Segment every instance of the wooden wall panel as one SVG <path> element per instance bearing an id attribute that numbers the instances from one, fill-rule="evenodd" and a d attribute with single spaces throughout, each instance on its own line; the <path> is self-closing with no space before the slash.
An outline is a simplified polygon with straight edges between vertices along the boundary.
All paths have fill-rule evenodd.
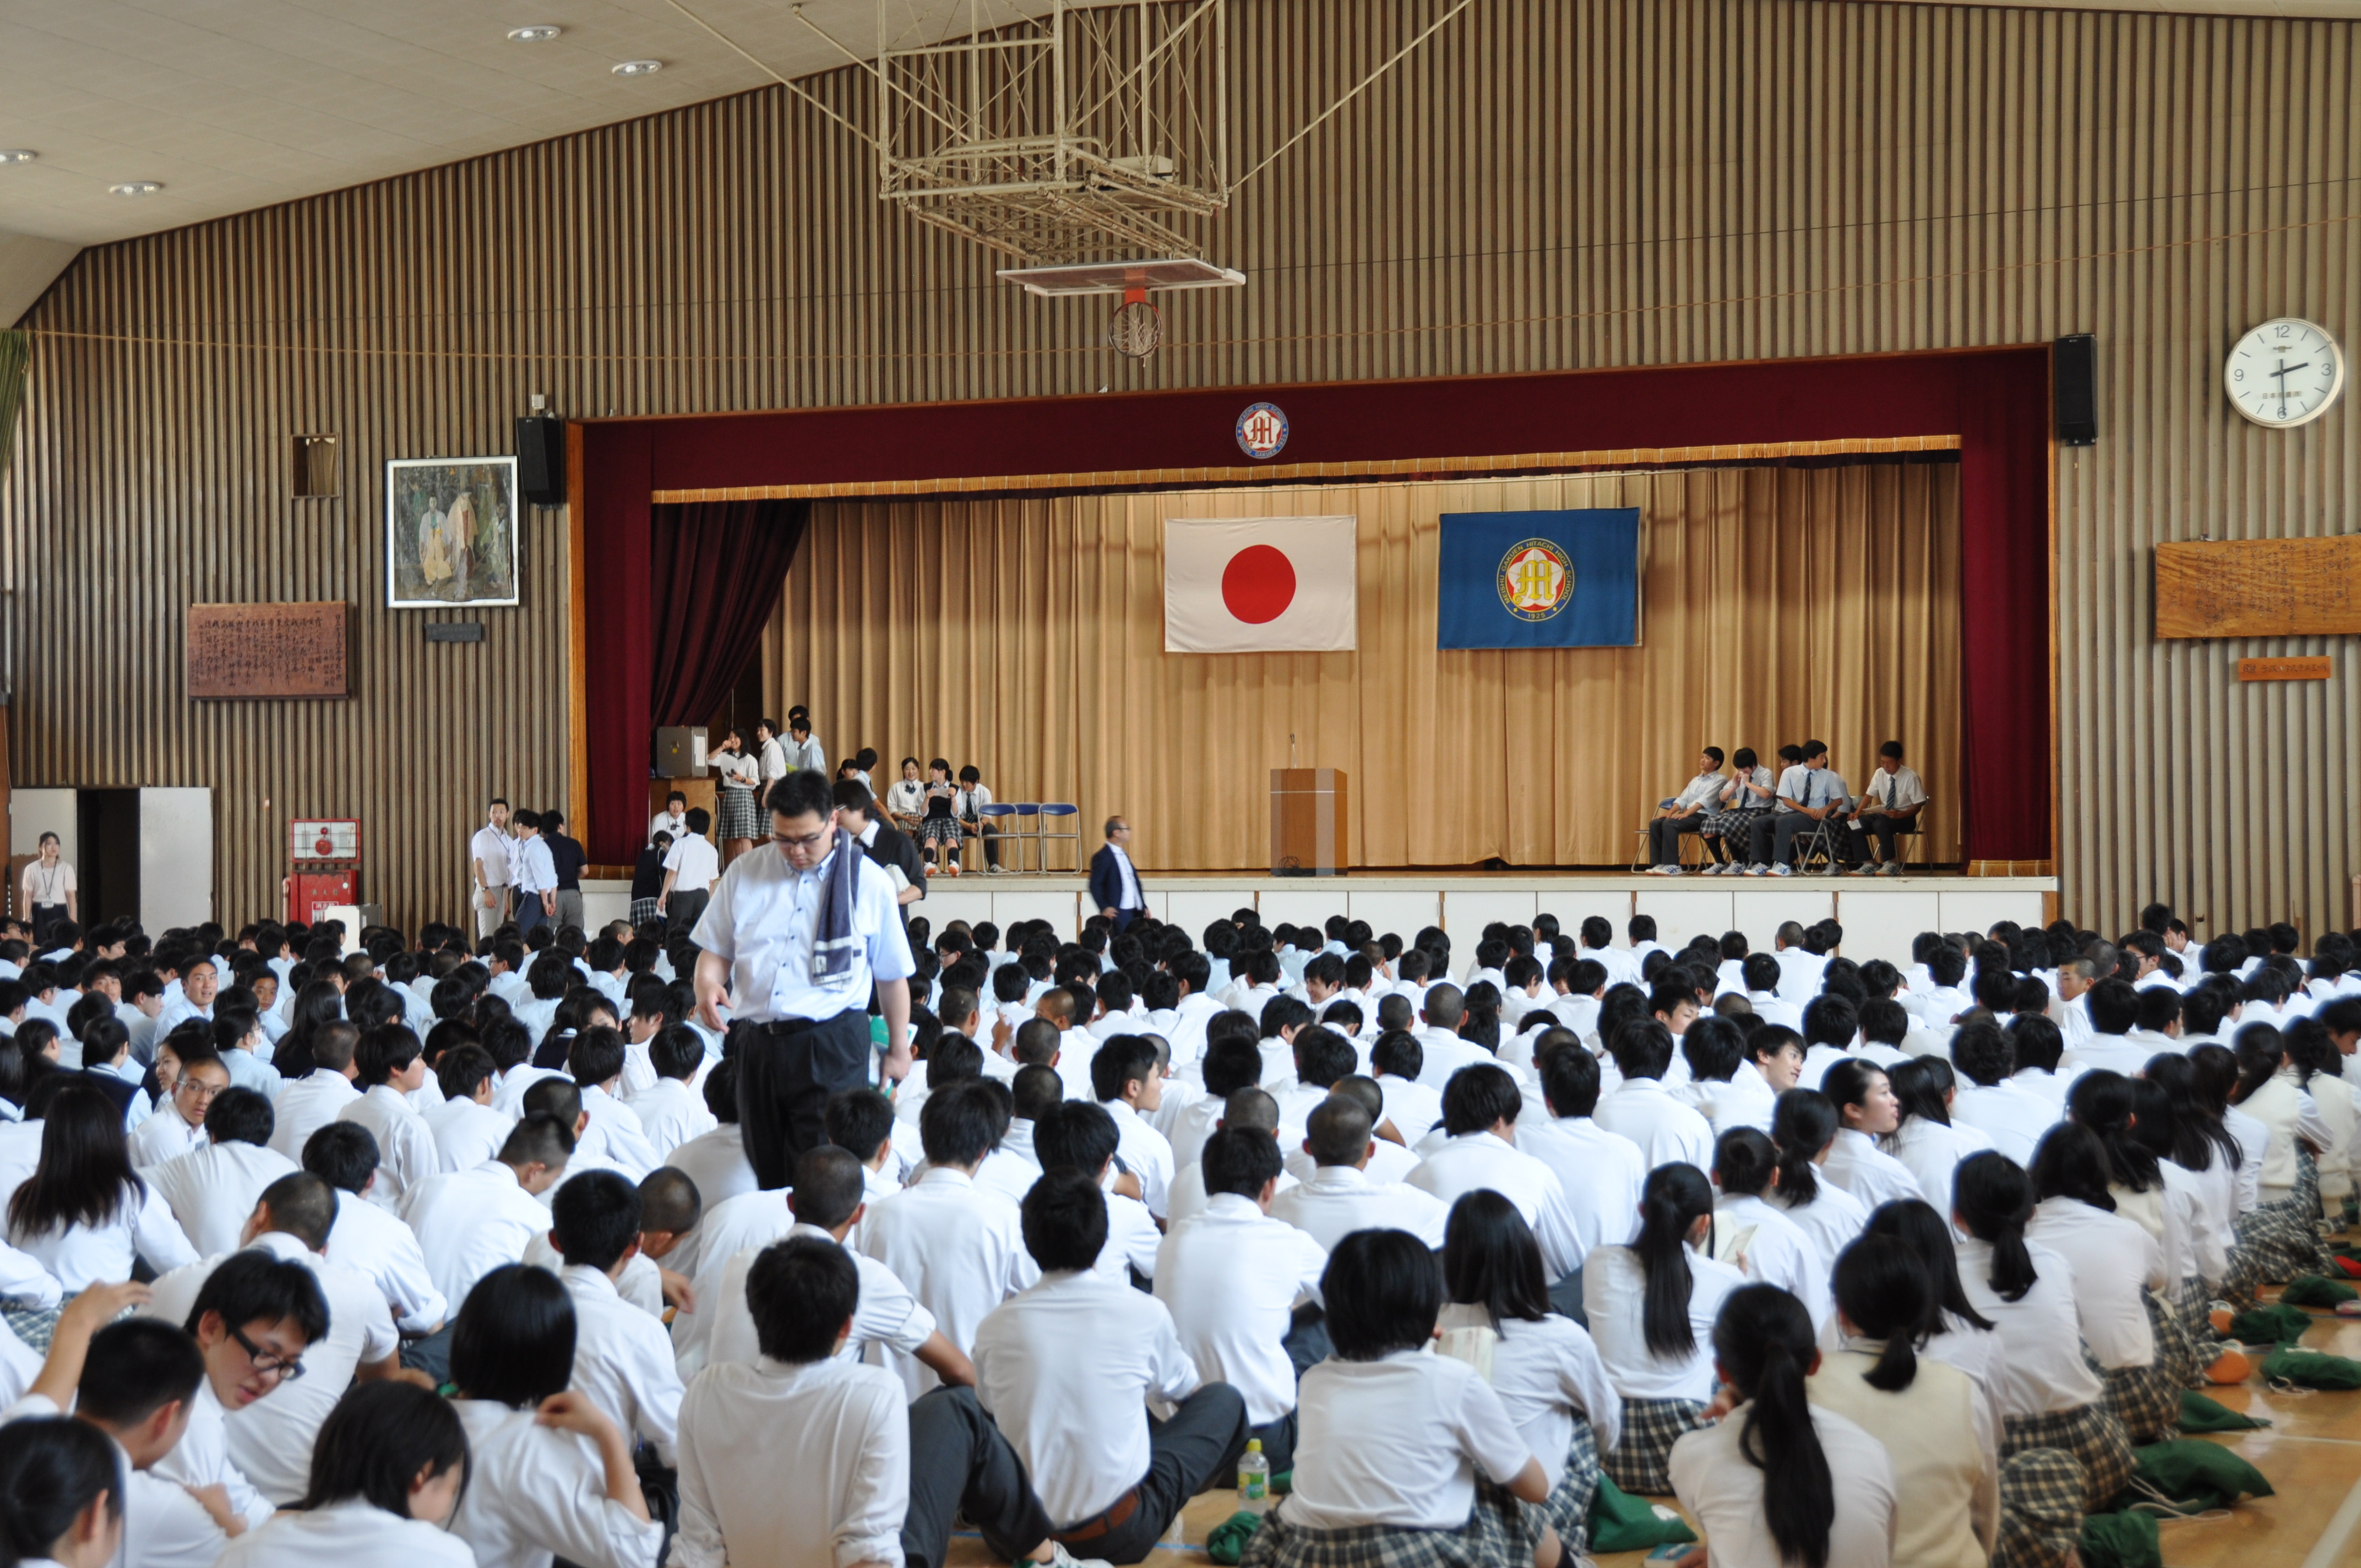
<path id="1" fill-rule="evenodd" d="M 2162 640 L 2361 634 L 2361 534 L 2329 537 L 2280 540 L 2159 543 L 2156 548 L 2156 635 Z"/>
<path id="2" fill-rule="evenodd" d="M 1038 302 L 994 281 L 991 256 L 881 207 L 867 156 L 810 105 L 776 88 L 84 254 L 27 321 L 39 334 L 25 442 L 0 499 L 17 689 L 10 736 L 28 784 L 213 784 L 219 804 L 222 914 L 245 917 L 276 902 L 276 824 L 291 810 L 351 812 L 372 823 L 370 884 L 401 920 L 457 912 L 466 831 L 484 792 L 556 801 L 567 786 L 564 529 L 554 513 L 527 520 L 525 601 L 478 647 L 426 646 L 379 602 L 377 486 L 382 458 L 503 450 L 508 420 L 543 390 L 566 415 L 635 414 L 1819 355 L 2099 337 L 2101 444 L 2059 456 L 2056 488 L 2061 864 L 2067 912 L 2111 930 L 2162 895 L 2213 929 L 2279 916 L 2340 919 L 2360 852 L 2345 785 L 2361 764 L 2361 700 L 2349 682 L 2238 684 L 2236 658 L 2334 653 L 2341 637 L 2158 642 L 2151 620 L 2152 547 L 2161 541 L 2325 537 L 2360 510 L 2355 402 L 2292 433 L 2247 427 L 2220 398 L 2218 358 L 2254 321 L 2295 313 L 2360 335 L 2358 27 L 2345 22 L 1801 0 L 1484 0 L 1243 190 L 1228 215 L 1200 225 L 1207 255 L 1249 274 L 1247 289 L 1171 298 L 1167 348 L 1143 367 L 1099 346 L 1104 302 Z M 1244 170 L 1441 14 L 1445 0 L 1232 0 L 1234 165 Z M 355 701 L 192 710 L 179 687 L 180 606 L 194 598 L 345 597 L 359 606 Z M 340 433 L 346 495 L 326 506 L 285 498 L 288 435 Z M 809 82 L 827 103 L 862 118 L 869 80 L 851 68 Z"/>

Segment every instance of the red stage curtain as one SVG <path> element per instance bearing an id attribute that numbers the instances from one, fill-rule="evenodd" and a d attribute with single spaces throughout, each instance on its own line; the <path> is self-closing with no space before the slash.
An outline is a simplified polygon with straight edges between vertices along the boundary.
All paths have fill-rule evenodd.
<path id="1" fill-rule="evenodd" d="M 700 723 L 720 707 L 757 648 L 807 521 L 808 503 L 798 501 L 740 500 L 652 505 L 650 532 L 650 598 L 657 638 L 652 666 L 650 710 L 653 727 Z"/>

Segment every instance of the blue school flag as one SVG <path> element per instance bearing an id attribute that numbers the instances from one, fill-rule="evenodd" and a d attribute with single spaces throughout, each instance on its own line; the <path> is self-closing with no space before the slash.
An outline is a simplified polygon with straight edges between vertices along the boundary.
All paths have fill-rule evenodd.
<path id="1" fill-rule="evenodd" d="M 1442 515 L 1438 585 L 1438 649 L 1544 648 L 1638 645 L 1640 511 L 1636 508 Z"/>

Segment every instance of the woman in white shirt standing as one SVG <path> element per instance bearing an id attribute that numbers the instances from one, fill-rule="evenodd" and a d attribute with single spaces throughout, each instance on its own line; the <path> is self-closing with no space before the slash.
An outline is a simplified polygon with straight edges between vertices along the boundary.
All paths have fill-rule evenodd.
<path id="1" fill-rule="evenodd" d="M 93 1086 L 71 1082 L 57 1091 L 43 1119 L 40 1157 L 33 1174 L 8 1201 L 8 1241 L 40 1262 L 70 1298 L 93 1283 L 116 1283 L 130 1278 L 135 1258 L 143 1259 L 159 1275 L 199 1259 L 163 1199 L 134 1173 L 120 1113 L 106 1093 Z"/>
<path id="2" fill-rule="evenodd" d="M 1440 1321 L 1444 1330 L 1478 1330 L 1496 1337 L 1489 1348 L 1488 1381 L 1542 1466 L 1551 1489 L 1541 1509 L 1567 1552 L 1579 1555 L 1587 1546 L 1587 1520 L 1600 1475 L 1599 1451 L 1614 1449 L 1620 1437 L 1620 1404 L 1594 1343 L 1584 1328 L 1551 1310 L 1542 1255 L 1534 1234 L 1510 1200 L 1488 1188 L 1465 1192 L 1451 1207 L 1443 1261 L 1447 1301 Z"/>
<path id="3" fill-rule="evenodd" d="M 445 1530 L 466 1487 L 469 1451 L 461 1419 L 449 1403 L 430 1391 L 402 1381 L 379 1381 L 357 1384 L 343 1396 L 320 1429 L 312 1458 L 309 1489 L 303 1497 L 229 1544 L 220 1568 L 474 1568 L 478 1560 L 465 1541 Z"/>
<path id="4" fill-rule="evenodd" d="M 453 1532 L 469 1542 L 482 1568 L 549 1568 L 557 1556 L 582 1568 L 653 1568 L 664 1531 L 649 1516 L 627 1440 L 610 1418 L 579 1393 L 569 1392 L 577 1336 L 572 1296 L 555 1275 L 535 1266 L 507 1264 L 488 1273 L 469 1292 L 454 1323 L 450 1362 L 457 1412 L 467 1431 L 474 1478 L 452 1522 Z"/>
<path id="5" fill-rule="evenodd" d="M 53 1416 L 19 1420 L 0 1428 L 0 1556 L 25 1568 L 107 1568 L 122 1548 L 124 1481 L 117 1447 L 96 1425 L 70 1417 Z"/>
<path id="6" fill-rule="evenodd" d="M 1642 1187 L 1640 1232 L 1629 1246 L 1601 1246 L 1589 1253 L 1583 1270 L 1584 1304 L 1590 1329 L 1622 1404 L 1620 1440 L 1602 1463 L 1606 1473 L 1629 1493 L 1663 1496 L 1672 1488 L 1666 1464 L 1675 1442 L 1700 1423 L 1716 1387 L 1709 1337 L 1723 1299 L 1745 1282 L 1740 1270 L 1709 1255 L 1714 1191 L 1704 1174 L 1692 1165 L 1675 1162 L 1651 1170 Z"/>
<path id="7" fill-rule="evenodd" d="M 2136 1444 L 2154 1442 L 2175 1426 L 2180 1387 L 2158 1374 L 2147 1297 L 2168 1283 L 2162 1245 L 2136 1222 L 2121 1213 L 2108 1187 L 2106 1152 L 2089 1127 L 2067 1122 L 2046 1135 L 2029 1172 L 2037 1206 L 2026 1229 L 2026 1238 L 2065 1258 L 2082 1336 L 2107 1387 L 2106 1401 Z"/>
<path id="8" fill-rule="evenodd" d="M 1825 1176 L 1872 1209 L 1884 1201 L 1926 1197 L 1911 1170 L 1879 1146 L 1877 1140 L 1893 1135 L 1901 1123 L 1901 1108 L 1885 1070 L 1866 1058 L 1848 1058 L 1828 1065 L 1819 1086 L 1839 1113 L 1839 1127 L 1825 1164 Z"/>
<path id="9" fill-rule="evenodd" d="M 708 755 L 708 765 L 718 773 L 719 794 L 717 832 L 722 842 L 724 865 L 751 850 L 756 838 L 767 836 L 756 798 L 761 769 L 757 758 L 746 752 L 741 736 L 734 729 L 727 731 L 719 746 Z"/>
<path id="10" fill-rule="evenodd" d="M 1669 1458 L 1674 1492 L 1702 1526 L 1714 1568 L 1885 1568 L 1894 1562 L 1898 1502 L 1893 1468 L 1878 1441 L 1842 1415 L 1814 1407 L 1806 1398 L 1806 1378 L 1821 1363 L 1808 1315 L 1796 1299 L 1773 1286 L 1750 1284 L 1732 1293 L 1723 1304 L 1711 1334 L 1715 1366 L 1724 1387 L 1716 1405 L 1728 1412 L 1719 1423 L 1682 1436 Z"/>
<path id="11" fill-rule="evenodd" d="M 1825 1269 L 1832 1270 L 1836 1258 L 1866 1225 L 1870 1206 L 1830 1179 L 1824 1172 L 1839 1130 L 1836 1109 L 1827 1095 L 1816 1090 L 1790 1088 L 1780 1094 L 1774 1107 L 1772 1137 L 1779 1155 L 1776 1190 L 1766 1194 L 1766 1201 L 1781 1210 L 1814 1241 Z"/>
<path id="12" fill-rule="evenodd" d="M 1444 1294 L 1432 1250 L 1407 1231 L 1372 1228 L 1349 1234 L 1334 1249 L 1320 1281 L 1334 1355 L 1305 1372 L 1299 1388 L 1300 1433 L 1291 1494 L 1268 1514 L 1246 1547 L 1240 1568 L 1305 1568 L 1345 1561 L 1559 1565 L 1567 1555 L 1541 1519 L 1550 1483 L 1499 1396 L 1466 1361 L 1429 1354 Z"/>
<path id="13" fill-rule="evenodd" d="M 2026 1239 L 2034 1211 L 2033 1185 L 2022 1168 L 1996 1152 L 1963 1160 L 1954 1176 L 1954 1224 L 1969 1237 L 1957 1247 L 1961 1282 L 1976 1312 L 1993 1322 L 2001 1343 L 2000 1376 L 1993 1385 L 2003 1419 L 2003 1508 L 2026 1529 L 2071 1542 L 2081 1529 L 2080 1517 L 2068 1518 L 2059 1493 L 2066 1473 L 2078 1470 L 2082 1508 L 2102 1511 L 2129 1484 L 2136 1460 L 2123 1425 L 2105 1403 L 2105 1386 L 2081 1353 L 2081 1329 L 2069 1265 L 2055 1253 Z M 2037 1458 L 2035 1451 L 2062 1450 L 2077 1463 L 2062 1471 Z"/>

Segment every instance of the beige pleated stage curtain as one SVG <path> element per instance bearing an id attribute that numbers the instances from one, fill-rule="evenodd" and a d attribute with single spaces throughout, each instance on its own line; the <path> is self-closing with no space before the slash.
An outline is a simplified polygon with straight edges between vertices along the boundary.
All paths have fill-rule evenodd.
<path id="1" fill-rule="evenodd" d="M 1883 740 L 1900 739 L 1931 794 L 1929 859 L 1956 861 L 1960 665 L 1957 465 L 1886 462 L 1813 469 L 1774 467 L 1000 499 L 819 502 L 764 643 L 765 688 L 772 711 L 805 702 L 833 762 L 865 744 L 880 752 L 880 792 L 905 754 L 977 764 L 1000 800 L 1077 803 L 1086 856 L 1107 814 L 1130 817 L 1141 864 L 1162 870 L 1247 870 L 1269 866 L 1268 770 L 1290 764 L 1342 768 L 1351 779 L 1351 863 L 1356 867 L 1620 866 L 1632 858 L 1635 825 L 1690 778 L 1701 745 L 1753 746 L 1773 767 L 1777 745 L 1817 736 L 1858 792 Z M 1434 648 L 1438 519 L 1442 513 L 1630 506 L 1645 518 L 1642 642 L 1638 649 L 1445 652 Z M 1359 517 L 1358 652 L 1336 654 L 1180 655 L 1163 652 L 1161 533 L 1165 518 L 1347 514 Z"/>

